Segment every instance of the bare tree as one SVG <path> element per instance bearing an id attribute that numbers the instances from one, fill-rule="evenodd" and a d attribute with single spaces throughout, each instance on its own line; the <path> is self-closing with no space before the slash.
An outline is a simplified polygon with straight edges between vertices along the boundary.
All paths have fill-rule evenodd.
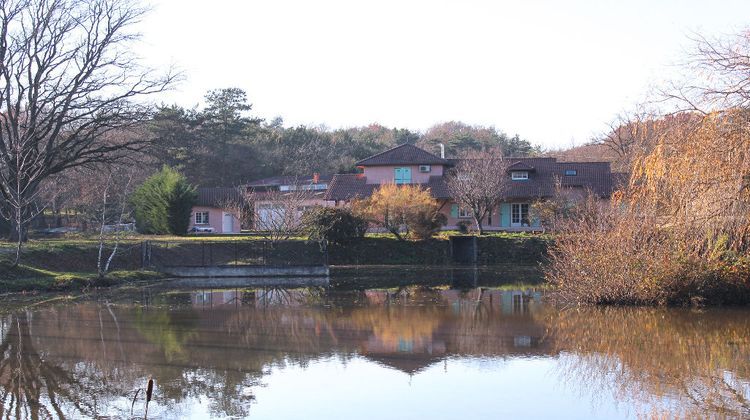
<path id="1" fill-rule="evenodd" d="M 113 169 L 115 170 L 105 170 L 103 187 L 101 191 L 101 206 L 100 210 L 97 263 L 97 271 L 99 278 L 103 277 L 109 272 L 111 264 L 118 251 L 121 242 L 126 236 L 135 232 L 135 226 L 128 210 L 128 199 L 133 187 L 134 174 L 130 171 Z M 110 239 L 113 243 L 112 248 L 108 256 L 104 260 L 105 246 Z M 123 223 L 130 218 L 131 223 Z"/>
<path id="2" fill-rule="evenodd" d="M 237 187 L 233 193 L 218 201 L 218 206 L 225 212 L 231 214 L 239 220 L 241 227 L 249 229 L 252 225 L 253 215 L 253 194 L 247 193 L 244 187 Z"/>
<path id="3" fill-rule="evenodd" d="M 698 111 L 704 113 L 711 111 L 737 107 L 742 108 L 750 108 L 750 28 L 731 37 L 710 38 L 697 34 L 692 37 L 695 45 L 683 67 L 686 71 L 681 81 L 670 83 L 666 89 L 662 89 L 661 94 L 668 101 L 672 100 L 676 102 L 677 111 Z"/>
<path id="4" fill-rule="evenodd" d="M 305 203 L 313 197 L 313 192 L 309 185 L 293 183 L 286 192 L 280 190 L 250 193 L 248 200 L 256 205 L 254 217 L 255 228 L 263 234 L 266 239 L 275 242 L 288 239 L 301 231 L 301 216 L 305 209 Z"/>
<path id="5" fill-rule="evenodd" d="M 0 0 L 0 191 L 2 214 L 12 222 L 18 243 L 17 264 L 20 258 L 20 249 L 28 223 L 39 210 L 31 209 L 39 197 L 39 185 L 51 176 L 80 165 L 115 160 L 126 152 L 140 150 L 145 144 L 147 137 L 136 129 L 150 114 L 152 108 L 136 100 L 144 96 L 163 91 L 175 81 L 175 75 L 154 76 L 151 71 L 140 66 L 130 47 L 137 37 L 130 29 L 146 12 L 134 2 L 117 0 Z"/>
<path id="6" fill-rule="evenodd" d="M 597 139 L 593 143 L 606 147 L 608 151 L 607 155 L 611 157 L 613 169 L 623 172 L 629 172 L 631 169 L 633 157 L 641 148 L 653 145 L 657 136 L 659 114 L 639 106 L 637 110 L 619 114 L 609 125 L 609 131 Z"/>
<path id="7" fill-rule="evenodd" d="M 466 209 L 470 210 L 476 227 L 480 235 L 484 233 L 483 220 L 500 202 L 509 185 L 508 162 L 497 148 L 481 151 L 471 151 L 462 155 L 459 161 L 446 181 L 449 192 L 457 204 Z"/>

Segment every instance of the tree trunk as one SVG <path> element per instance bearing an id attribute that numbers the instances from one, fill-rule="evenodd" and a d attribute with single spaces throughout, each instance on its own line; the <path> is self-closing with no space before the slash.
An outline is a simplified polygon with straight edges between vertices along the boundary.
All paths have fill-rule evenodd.
<path id="1" fill-rule="evenodd" d="M 24 210 L 18 207 L 14 212 L 12 223 L 12 228 L 10 232 L 10 241 L 16 244 L 15 254 L 13 266 L 18 266 L 21 260 L 21 251 L 23 243 L 28 240 L 28 222 L 24 223 Z"/>
<path id="2" fill-rule="evenodd" d="M 484 217 L 481 217 L 476 214 L 473 215 L 475 223 L 480 236 L 484 234 L 484 230 L 482 224 L 482 218 Z"/>

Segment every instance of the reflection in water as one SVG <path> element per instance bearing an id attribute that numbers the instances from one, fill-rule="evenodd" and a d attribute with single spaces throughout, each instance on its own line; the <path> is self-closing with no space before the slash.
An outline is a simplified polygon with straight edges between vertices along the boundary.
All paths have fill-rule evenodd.
<path id="1" fill-rule="evenodd" d="M 0 411 L 8 418 L 128 416 L 134 392 L 153 376 L 157 383 L 149 418 L 166 418 L 196 416 L 245 417 L 254 413 L 253 407 L 274 399 L 275 386 L 282 388 L 282 373 L 311 376 L 327 365 L 325 377 L 314 377 L 313 381 L 329 382 L 330 370 L 348 366 L 377 368 L 358 381 L 380 380 L 380 371 L 403 372 L 413 378 L 440 373 L 458 382 L 478 383 L 469 391 L 479 399 L 499 400 L 495 389 L 508 381 L 521 388 L 521 376 L 501 377 L 498 371 L 517 369 L 529 378 L 541 362 L 548 363 L 558 378 L 550 377 L 546 371 L 539 377 L 563 387 L 555 392 L 560 401 L 549 405 L 547 415 L 561 416 L 560 404 L 590 416 L 590 403 L 576 399 L 582 394 L 594 396 L 607 389 L 611 395 L 603 404 L 608 415 L 701 415 L 705 409 L 719 416 L 748 417 L 750 337 L 748 310 L 715 310 L 703 312 L 617 308 L 560 311 L 540 303 L 539 293 L 478 288 L 465 290 L 406 287 L 397 289 L 338 292 L 315 289 L 208 290 L 161 294 L 148 292 L 111 302 L 90 301 L 0 316 Z M 444 392 L 438 380 L 409 387 L 414 398 Z M 442 415 L 459 414 L 470 408 L 473 402 L 457 398 Z M 357 389 L 347 389 L 333 399 L 338 408 L 357 396 Z M 528 390 L 528 402 L 545 405 L 537 391 L 543 383 L 534 383 Z M 468 375 L 476 360 L 478 374 L 497 378 L 493 385 L 480 385 L 488 378 Z M 383 392 L 397 385 L 397 376 L 382 383 Z M 323 389 L 309 391 L 321 399 L 330 398 Z M 622 411 L 613 403 L 625 400 Z M 360 413 L 352 406 L 349 415 Z M 460 369 L 447 368 L 459 362 Z M 502 410 L 502 403 L 490 409 Z"/>
<path id="2" fill-rule="evenodd" d="M 568 384 L 587 390 L 608 390 L 621 400 L 630 400 L 634 405 L 641 404 L 651 409 L 648 416 L 661 417 L 678 415 L 683 418 L 700 417 L 708 412 L 721 416 L 744 418 L 750 417 L 750 315 L 747 309 L 734 309 L 703 311 L 680 309 L 616 308 L 588 308 L 576 311 L 549 312 L 546 322 L 555 336 L 555 348 L 568 354 L 559 363 L 560 372 Z"/>

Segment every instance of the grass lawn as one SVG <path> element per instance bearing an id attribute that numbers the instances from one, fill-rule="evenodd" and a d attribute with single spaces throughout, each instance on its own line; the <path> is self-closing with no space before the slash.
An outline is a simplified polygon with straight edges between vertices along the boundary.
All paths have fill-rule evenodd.
<path id="1" fill-rule="evenodd" d="M 8 260 L 0 260 L 0 293 L 31 291 L 61 291 L 78 290 L 88 287 L 110 286 L 130 282 L 163 278 L 162 274 L 151 271 L 131 270 L 115 271 L 108 273 L 105 278 L 99 279 L 96 273 L 62 272 L 41 269 L 22 264 L 14 268 Z"/>
<path id="2" fill-rule="evenodd" d="M 145 235 L 137 234 L 130 235 L 120 240 L 121 244 L 131 245 L 146 241 L 170 241 L 175 242 L 198 241 L 213 241 L 217 242 L 238 241 L 255 241 L 264 240 L 264 238 L 256 235 L 225 235 L 207 234 L 179 236 L 173 235 Z M 34 249 L 38 248 L 47 249 L 70 246 L 81 247 L 93 247 L 98 246 L 99 241 L 97 235 L 67 235 L 63 237 L 41 238 L 32 238 L 23 245 L 23 249 Z M 4 241 L 0 241 L 0 252 L 6 252 L 14 251 L 16 244 L 11 242 Z M 293 237 L 292 240 L 304 240 L 307 238 L 299 237 Z M 113 240 L 107 239 L 107 245 L 114 244 Z"/>
<path id="3" fill-rule="evenodd" d="M 132 234 L 121 240 L 121 244 L 128 245 L 134 245 L 144 241 L 183 242 L 199 241 L 216 242 L 249 241 L 263 241 L 265 237 L 255 234 L 194 234 L 182 236 L 170 235 L 154 235 Z M 94 234 L 68 234 L 62 237 L 36 237 L 31 239 L 24 244 L 22 248 L 30 250 L 41 249 L 48 250 L 59 249 L 63 250 L 67 247 L 98 247 L 98 236 Z M 534 238 L 549 240 L 553 237 L 549 234 L 545 234 L 521 232 L 486 232 L 481 238 L 525 239 Z M 0 255 L 14 252 L 16 244 L 11 242 L 0 241 Z M 459 231 L 440 231 L 432 239 L 441 240 L 448 240 L 450 236 L 459 235 Z M 370 238 L 398 240 L 391 234 L 385 233 L 368 233 L 365 237 Z M 303 236 L 294 236 L 289 239 L 304 241 L 308 239 Z M 107 244 L 112 244 L 113 240 L 108 240 Z"/>

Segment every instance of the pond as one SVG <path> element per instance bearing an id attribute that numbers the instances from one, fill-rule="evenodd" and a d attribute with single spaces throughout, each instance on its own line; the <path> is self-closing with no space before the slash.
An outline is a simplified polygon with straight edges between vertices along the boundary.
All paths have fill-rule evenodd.
<path id="1" fill-rule="evenodd" d="M 743 308 L 694 310 L 678 309 L 610 308 L 562 309 L 546 303 L 540 290 L 486 287 L 454 289 L 449 286 L 414 286 L 386 289 L 339 291 L 321 288 L 286 289 L 162 291 L 152 287 L 115 291 L 65 303 L 41 305 L 21 310 L 9 308 L 0 314 L 0 410 L 5 418 L 143 418 L 146 413 L 144 390 L 150 377 L 155 382 L 152 400 L 148 405 L 148 418 L 280 418 L 284 419 L 351 418 L 383 419 L 534 418 L 749 417 L 750 409 L 750 310 Z"/>

